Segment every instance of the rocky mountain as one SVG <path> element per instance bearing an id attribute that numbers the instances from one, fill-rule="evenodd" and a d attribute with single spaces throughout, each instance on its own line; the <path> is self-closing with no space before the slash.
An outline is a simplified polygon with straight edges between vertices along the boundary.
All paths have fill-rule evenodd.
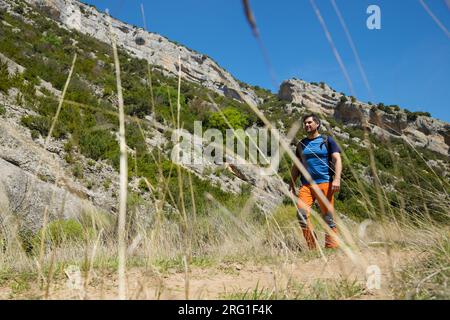
<path id="1" fill-rule="evenodd" d="M 110 163 L 96 161 L 94 166 L 91 161 L 79 153 L 76 158 L 82 164 L 76 167 L 66 161 L 72 154 L 64 146 L 66 141 L 51 138 L 48 146 L 44 145 L 44 136 L 33 138 L 28 129 L 23 127 L 23 118 L 40 116 L 37 112 L 19 102 L 21 95 L 20 88 L 13 87 L 8 90 L 0 93 L 1 104 L 8 116 L 1 122 L 0 163 L 3 174 L 1 180 L 2 192 L 7 196 L 2 198 L 2 208 L 9 207 L 14 213 L 20 213 L 25 228 L 37 231 L 42 224 L 44 211 L 53 219 L 75 217 L 84 211 L 97 210 L 112 213 L 116 213 L 118 177 L 116 172 Z M 227 96 L 232 92 L 229 86 L 239 86 L 236 81 L 209 58 L 177 45 L 158 35 L 134 29 L 127 38 L 125 29 L 134 27 L 113 19 L 114 31 L 119 34 L 119 44 L 132 56 L 148 59 L 151 64 L 159 67 L 163 75 L 172 76 L 177 74 L 178 55 L 180 55 L 183 66 L 182 73 L 184 80 L 197 83 L 221 95 Z M 193 173 L 231 195 L 239 194 L 244 185 L 254 186 L 253 195 L 257 206 L 264 212 L 271 212 L 282 199 L 284 185 L 275 179 L 258 177 L 257 169 L 247 165 L 219 166 L 212 162 L 198 167 L 188 167 Z M 83 23 L 72 25 L 73 4 L 66 5 L 62 2 L 29 2 L 31 7 L 22 2 L 19 8 L 14 1 L 0 1 L 0 8 L 27 25 L 33 26 L 36 22 L 31 18 L 35 13 L 33 9 L 38 8 L 55 18 L 55 22 L 62 28 L 74 28 L 89 35 L 93 34 L 108 43 L 110 39 L 108 35 L 107 17 L 88 6 L 74 1 L 79 14 L 83 10 Z M 163 133 L 170 133 L 170 128 L 156 121 L 156 127 L 148 128 L 148 137 L 145 141 L 150 149 L 163 148 L 169 141 Z M 9 78 L 18 77 L 22 78 L 30 70 L 14 61 L 14 56 L 7 57 L 0 52 L 0 63 L 4 63 Z M 44 92 L 59 97 L 62 93 L 50 83 L 38 77 L 35 87 L 36 94 L 41 97 L 45 96 Z M 134 178 L 130 183 L 131 189 L 138 193 L 142 193 L 139 187 L 139 179 Z M 2 20 L 3 26 L 17 34 L 21 32 L 6 21 Z M 136 44 L 136 37 L 141 37 L 142 41 L 148 41 L 146 46 Z M 143 208 L 142 215 L 152 215 L 153 209 Z M 140 195 L 147 199 L 151 199 L 151 189 L 145 194 Z M 229 174 L 218 175 L 214 172 L 226 170 Z M 194 72 L 202 78 L 195 79 L 189 76 Z M 155 124 L 153 117 L 147 116 L 148 123 Z M 96 94 L 99 88 L 89 84 Z M 254 95 L 255 103 L 260 100 L 250 91 L 250 96 Z M 233 98 L 238 98 L 237 94 L 232 94 Z"/>
<path id="2" fill-rule="evenodd" d="M 450 155 L 450 124 L 446 122 L 424 115 L 411 113 L 396 106 L 373 105 L 362 102 L 353 97 L 347 97 L 343 94 L 337 92 L 324 83 L 318 84 L 313 84 L 297 79 L 289 79 L 282 83 L 278 94 L 280 98 L 289 102 L 304 105 L 310 109 L 320 113 L 326 114 L 340 121 L 346 125 L 362 125 L 367 123 L 372 132 L 380 136 L 399 137 L 404 139 L 417 146 L 424 147 L 436 152 L 446 155 Z"/>
<path id="3" fill-rule="evenodd" d="M 64 27 L 72 30 L 76 30 L 106 43 L 110 42 L 109 25 L 111 21 L 113 31 L 117 38 L 118 45 L 122 47 L 133 56 L 147 60 L 150 64 L 159 66 L 165 74 L 178 75 L 178 57 L 181 61 L 182 75 L 183 79 L 197 83 L 216 92 L 238 99 L 239 96 L 235 90 L 239 90 L 256 105 L 259 101 L 252 89 L 241 86 L 232 76 L 209 57 L 173 42 L 162 36 L 131 25 L 110 17 L 91 6 L 82 3 L 76 0 L 26 0 L 31 5 L 48 11 L 50 15 Z M 6 7 L 10 6 L 6 1 Z"/>
<path id="4" fill-rule="evenodd" d="M 112 18 L 90 6 L 76 0 L 27 0 L 30 5 L 48 11 L 52 18 L 59 22 L 61 26 L 70 30 L 76 30 L 106 43 L 110 41 L 109 23 L 111 22 L 114 33 L 117 37 L 118 44 L 133 56 L 146 60 L 151 64 L 160 67 L 164 74 L 173 76 L 178 74 L 178 58 L 180 58 L 183 79 L 199 84 L 214 91 L 232 98 L 240 100 L 239 91 L 246 97 L 246 101 L 258 105 L 262 102 L 251 88 L 247 86 L 243 87 L 226 71 L 210 58 L 169 40 L 162 36 Z M 289 102 L 303 104 L 312 110 L 330 115 L 346 124 L 361 124 L 367 120 L 374 132 L 380 135 L 399 136 L 409 139 L 414 144 L 448 156 L 450 150 L 450 124 L 433 118 L 420 115 L 410 118 L 405 110 L 399 110 L 381 109 L 357 100 L 346 99 L 344 95 L 335 91 L 325 84 L 318 85 L 295 79 L 290 79 L 282 83 L 278 94 L 280 98 Z M 2 1 L 5 8 L 11 8 L 13 2 Z"/>
<path id="5" fill-rule="evenodd" d="M 310 110 L 322 113 L 327 126 L 346 148 L 349 163 L 355 168 L 353 175 L 346 171 L 346 184 L 336 201 L 347 213 L 363 217 L 365 212 L 356 195 L 360 190 L 360 179 L 367 188 L 373 188 L 375 178 L 369 168 L 368 145 L 360 128 L 367 122 L 370 129 L 376 163 L 379 167 L 379 179 L 391 202 L 398 206 L 398 193 L 408 200 L 409 210 L 418 210 L 424 204 L 415 198 L 419 190 L 433 189 L 430 205 L 437 199 L 447 196 L 445 190 L 436 194 L 433 188 L 441 182 L 439 177 L 448 180 L 450 169 L 448 158 L 450 141 L 449 124 L 422 114 L 408 112 L 397 107 L 367 104 L 336 92 L 324 83 L 315 84 L 293 79 L 282 82 L 278 96 L 263 89 L 243 84 L 235 79 L 210 58 L 160 36 L 112 18 L 113 33 L 118 37 L 127 121 L 130 203 L 135 218 L 150 224 L 158 205 L 168 214 L 180 211 L 183 201 L 194 206 L 204 215 L 213 207 L 203 195 L 207 193 L 221 205 L 237 205 L 241 202 L 254 203 L 259 213 L 270 214 L 284 201 L 291 162 L 286 156 L 282 157 L 277 175 L 262 175 L 259 166 L 237 163 L 226 157 L 224 164 L 207 161 L 199 165 L 184 164 L 177 168 L 171 160 L 173 113 L 177 92 L 178 56 L 181 61 L 181 120 L 185 128 L 184 135 L 192 139 L 194 120 L 200 120 L 210 127 L 228 126 L 217 113 L 210 96 L 224 113 L 229 112 L 233 128 L 262 128 L 262 124 L 242 100 L 238 92 L 242 91 L 245 101 L 257 106 L 285 135 L 292 123 Z M 22 220 L 23 227 L 35 232 L 41 227 L 45 214 L 52 219 L 65 219 L 92 210 L 114 215 L 117 208 L 118 183 L 117 100 L 109 31 L 109 17 L 92 7 L 74 0 L 0 0 L 0 209 L 13 213 Z M 74 76 L 70 83 L 62 111 L 48 144 L 45 143 L 75 51 L 78 55 Z M 181 183 L 186 190 L 192 189 L 182 202 L 179 198 L 177 174 L 186 177 Z M 407 177 L 414 169 L 421 172 L 422 185 L 418 185 L 415 176 Z M 148 80 L 147 61 L 150 65 L 152 80 Z M 394 137 L 391 147 L 385 142 L 387 137 Z M 200 141 L 200 150 L 208 145 L 208 141 Z M 0 222 L 7 218 L 0 216 Z"/>

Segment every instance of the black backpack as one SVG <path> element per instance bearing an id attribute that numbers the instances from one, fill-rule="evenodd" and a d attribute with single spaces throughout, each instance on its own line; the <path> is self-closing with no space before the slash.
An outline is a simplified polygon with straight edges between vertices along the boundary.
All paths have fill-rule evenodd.
<path id="1" fill-rule="evenodd" d="M 329 146 L 330 137 L 325 135 L 321 135 L 322 139 L 323 137 L 323 141 L 320 145 L 320 149 L 324 145 L 328 153 L 328 165 L 330 177 L 334 177 L 335 171 L 334 164 L 332 160 L 330 147 Z M 308 140 L 308 138 L 304 138 L 297 144 L 296 151 L 296 155 L 305 167 L 305 163 L 303 155 L 303 149 L 305 145 L 306 140 Z"/>

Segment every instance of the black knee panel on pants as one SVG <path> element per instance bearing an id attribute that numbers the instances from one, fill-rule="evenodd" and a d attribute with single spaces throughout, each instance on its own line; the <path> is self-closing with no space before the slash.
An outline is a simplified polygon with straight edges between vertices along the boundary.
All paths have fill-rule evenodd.
<path id="1" fill-rule="evenodd" d="M 301 209 L 297 209 L 297 217 L 299 221 L 301 228 L 305 229 L 306 227 L 307 229 L 307 212 L 305 210 Z"/>
<path id="2" fill-rule="evenodd" d="M 330 228 L 335 228 L 336 226 L 336 224 L 331 213 L 329 212 L 328 212 L 324 215 L 324 219 L 327 224 Z"/>

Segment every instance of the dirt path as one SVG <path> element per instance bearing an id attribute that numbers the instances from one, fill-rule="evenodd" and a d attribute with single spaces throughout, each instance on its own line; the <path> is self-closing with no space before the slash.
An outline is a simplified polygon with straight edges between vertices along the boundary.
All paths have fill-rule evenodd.
<path id="1" fill-rule="evenodd" d="M 418 255 L 410 251 L 393 251 L 388 254 L 383 248 L 372 248 L 366 250 L 362 256 L 366 263 L 359 268 L 342 252 L 334 253 L 329 256 L 326 264 L 322 258 L 315 258 L 305 262 L 305 258 L 299 258 L 292 262 L 262 265 L 253 265 L 249 263 L 242 265 L 237 263 L 221 264 L 208 268 L 193 267 L 190 272 L 188 298 L 193 299 L 213 299 L 241 297 L 244 292 L 248 292 L 248 298 L 253 296 L 253 292 L 258 292 L 257 297 L 263 298 L 274 292 L 288 292 L 283 298 L 303 298 L 292 294 L 285 288 L 301 285 L 308 287 L 319 280 L 325 281 L 329 280 L 336 281 L 347 279 L 349 284 L 354 281 L 364 288 L 366 284 L 366 266 L 371 265 L 377 265 L 381 272 L 381 288 L 377 290 L 362 290 L 352 298 L 373 299 L 388 299 L 393 298 L 388 285 L 392 279 L 392 270 L 394 273 L 414 259 Z M 133 268 L 127 271 L 128 287 L 128 298 L 133 299 L 186 299 L 185 272 L 170 271 L 160 275 L 157 271 L 147 270 L 140 268 Z M 117 276 L 115 272 L 105 272 L 101 274 L 97 272 L 92 275 L 88 285 L 84 290 L 81 285 L 70 286 L 68 278 L 54 281 L 49 289 L 49 299 L 115 299 L 117 295 Z M 0 299 L 11 299 L 44 298 L 43 290 L 38 288 L 37 284 L 32 284 L 29 289 L 15 295 L 12 285 L 0 287 Z"/>

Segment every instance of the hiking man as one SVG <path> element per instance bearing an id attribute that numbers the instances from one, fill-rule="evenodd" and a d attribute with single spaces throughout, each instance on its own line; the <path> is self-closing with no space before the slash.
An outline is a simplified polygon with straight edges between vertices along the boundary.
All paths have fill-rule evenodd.
<path id="1" fill-rule="evenodd" d="M 303 122 L 307 137 L 299 142 L 296 149 L 296 155 L 300 161 L 310 174 L 313 181 L 328 200 L 332 209 L 331 213 L 322 201 L 317 196 L 310 183 L 305 177 L 301 177 L 302 186 L 299 190 L 298 195 L 297 213 L 302 231 L 308 246 L 311 250 L 315 248 L 317 239 L 313 230 L 310 217 L 310 213 L 311 207 L 315 200 L 318 200 L 323 219 L 335 234 L 337 231 L 334 210 L 334 193 L 340 190 L 340 181 L 342 169 L 342 163 L 340 153 L 340 149 L 334 140 L 330 137 L 323 136 L 319 133 L 320 123 L 320 119 L 314 114 L 309 114 L 303 117 Z M 295 183 L 300 173 L 294 162 L 291 173 L 290 191 L 295 194 Z M 337 239 L 331 236 L 327 233 L 325 237 L 325 248 L 338 248 Z"/>

